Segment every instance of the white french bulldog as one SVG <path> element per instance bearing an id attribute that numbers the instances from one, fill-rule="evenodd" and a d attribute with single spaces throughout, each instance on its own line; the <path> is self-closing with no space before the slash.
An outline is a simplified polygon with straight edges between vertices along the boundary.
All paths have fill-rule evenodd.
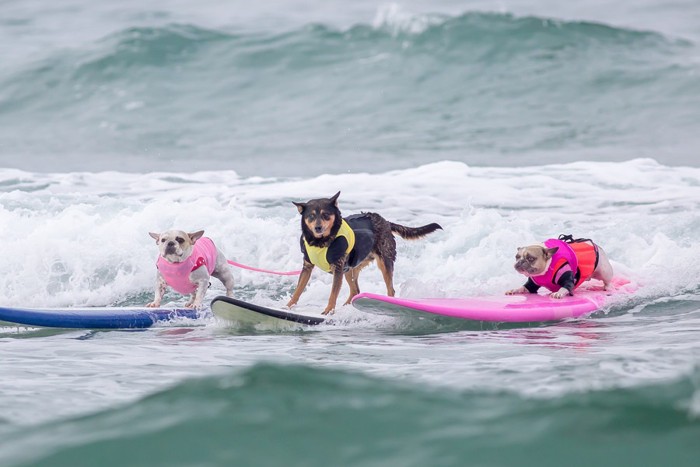
<path id="1" fill-rule="evenodd" d="M 183 295 L 190 295 L 190 299 L 184 307 L 191 308 L 201 308 L 205 294 L 209 286 L 210 276 L 216 277 L 223 283 L 226 289 L 226 295 L 231 297 L 233 293 L 234 280 L 225 256 L 208 237 L 203 237 L 204 230 L 189 233 L 179 230 L 169 230 L 162 233 L 156 233 L 148 232 L 150 236 L 156 240 L 160 254 L 157 261 L 158 270 L 155 289 L 155 299 L 146 307 L 159 307 L 166 290 L 167 285 Z"/>

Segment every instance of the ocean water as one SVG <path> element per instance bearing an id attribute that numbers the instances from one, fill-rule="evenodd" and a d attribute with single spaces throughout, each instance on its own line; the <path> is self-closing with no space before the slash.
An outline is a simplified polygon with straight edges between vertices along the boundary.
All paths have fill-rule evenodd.
<path id="1" fill-rule="evenodd" d="M 500 293 L 523 283 L 512 267 L 516 247 L 565 233 L 594 239 L 606 249 L 617 275 L 628 278 L 638 290 L 584 319 L 520 325 L 471 322 L 435 324 L 376 316 L 340 305 L 331 324 L 290 330 L 234 328 L 207 315 L 134 332 L 29 328 L 0 323 L 0 465 L 7 466 L 223 466 L 234 465 L 481 466 L 698 465 L 700 455 L 700 245 L 700 4 L 692 1 L 556 2 L 550 0 L 355 2 L 295 0 L 271 2 L 0 1 L 0 305 L 42 307 L 142 305 L 152 300 L 157 250 L 148 233 L 167 229 L 204 230 L 228 257 L 249 265 L 278 270 L 299 269 L 299 216 L 292 202 L 340 193 L 340 208 L 345 215 L 371 210 L 405 226 L 439 222 L 445 229 L 416 242 L 398 240 L 395 288 L 402 297 L 453 297 Z M 271 307 L 285 304 L 295 286 L 294 279 L 233 268 L 237 297 Z M 331 277 L 316 271 L 297 309 L 318 314 L 326 305 Z M 382 275 L 372 266 L 359 277 L 362 291 L 384 293 Z M 167 306 L 184 304 L 181 296 L 168 292 Z M 208 300 L 224 291 L 215 279 Z"/>

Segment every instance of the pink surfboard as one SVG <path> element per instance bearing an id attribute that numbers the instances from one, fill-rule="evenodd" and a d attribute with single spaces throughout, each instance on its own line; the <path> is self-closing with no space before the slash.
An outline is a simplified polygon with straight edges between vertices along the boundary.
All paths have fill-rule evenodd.
<path id="1" fill-rule="evenodd" d="M 615 278 L 612 291 L 603 291 L 602 287 L 580 288 L 576 290 L 574 296 L 569 296 L 559 299 L 555 299 L 543 294 L 480 296 L 460 298 L 429 298 L 405 299 L 369 293 L 361 293 L 354 297 L 352 305 L 361 310 L 400 317 L 402 312 L 422 312 L 430 314 L 471 320 L 497 322 L 530 322 L 551 321 L 581 317 L 598 310 L 611 302 L 615 297 L 632 291 L 628 280 Z"/>

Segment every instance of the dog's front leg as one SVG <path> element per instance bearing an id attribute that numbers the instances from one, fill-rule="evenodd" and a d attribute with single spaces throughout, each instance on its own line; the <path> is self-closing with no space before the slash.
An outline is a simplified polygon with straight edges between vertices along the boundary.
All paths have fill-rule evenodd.
<path id="1" fill-rule="evenodd" d="M 161 274 L 157 272 L 157 276 L 155 289 L 154 300 L 146 305 L 148 307 L 153 307 L 151 308 L 159 307 L 166 290 L 167 284 Z"/>
<path id="2" fill-rule="evenodd" d="M 211 275 L 219 280 L 220 280 L 225 287 L 226 291 L 226 296 L 233 297 L 234 283 L 234 278 L 225 256 L 218 249 L 215 267 Z"/>
<path id="3" fill-rule="evenodd" d="M 346 257 L 343 257 L 335 263 L 332 266 L 333 279 L 331 292 L 329 298 L 328 303 L 326 309 L 321 313 L 324 315 L 332 313 L 335 308 L 337 300 L 342 284 L 344 267 L 346 261 Z"/>
<path id="4" fill-rule="evenodd" d="M 554 292 L 550 294 L 551 299 L 552 298 L 559 299 L 564 297 L 570 294 L 572 294 L 570 290 L 564 287 L 562 287 L 556 292 Z"/>
<path id="5" fill-rule="evenodd" d="M 205 266 L 201 266 L 190 273 L 190 282 L 196 286 L 196 290 L 192 295 L 192 299 L 184 306 L 193 308 L 198 309 L 202 308 L 204 297 L 209 287 L 210 276 Z"/>
<path id="6" fill-rule="evenodd" d="M 192 295 L 191 301 L 184 306 L 193 308 L 198 309 L 202 308 L 203 304 L 204 297 L 209 286 L 209 281 L 207 280 L 197 282 L 196 287 L 197 285 L 196 291 Z"/>
<path id="7" fill-rule="evenodd" d="M 509 290 L 505 292 L 506 295 L 525 294 L 529 293 L 529 291 L 525 286 L 521 286 L 521 287 L 515 289 Z"/>
<path id="8" fill-rule="evenodd" d="M 298 283 L 292 297 L 286 306 L 290 308 L 295 305 L 303 292 L 310 278 L 314 266 L 311 262 L 304 261 L 303 267 L 299 277 Z"/>

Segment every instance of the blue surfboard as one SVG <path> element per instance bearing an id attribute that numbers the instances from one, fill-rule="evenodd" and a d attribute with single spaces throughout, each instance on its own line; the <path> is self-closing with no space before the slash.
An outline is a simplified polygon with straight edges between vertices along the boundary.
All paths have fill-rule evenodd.
<path id="1" fill-rule="evenodd" d="M 147 328 L 159 322 L 168 321 L 179 318 L 197 319 L 201 313 L 193 309 L 177 309 L 134 307 L 96 307 L 74 308 L 26 308 L 0 307 L 0 321 L 29 326 L 63 328 L 101 329 L 124 329 Z"/>

